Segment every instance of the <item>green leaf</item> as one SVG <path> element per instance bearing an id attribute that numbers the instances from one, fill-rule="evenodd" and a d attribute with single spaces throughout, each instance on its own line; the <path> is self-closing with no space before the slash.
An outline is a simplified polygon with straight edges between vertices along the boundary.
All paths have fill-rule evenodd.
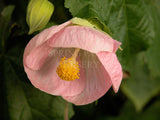
<path id="1" fill-rule="evenodd" d="M 14 7 L 12 6 L 7 6 L 2 13 L 1 17 L 0 32 L 3 36 L 0 36 L 0 41 L 4 40 L 6 41 L 2 44 L 0 43 L 0 50 L 5 43 L 5 52 L 1 53 L 1 49 L 0 52 L 0 77 L 1 75 L 0 84 L 0 93 L 1 97 L 0 101 L 1 111 L 0 109 L 1 114 L 0 119 L 5 120 L 58 120 L 62 120 L 64 119 L 64 115 L 65 101 L 60 97 L 50 95 L 41 91 L 37 89 L 32 85 L 31 84 L 27 77 L 27 76 L 24 71 L 23 64 L 23 54 L 25 46 L 29 40 L 31 36 L 27 36 L 25 33 L 21 34 L 14 34 L 17 29 L 22 31 L 23 30 L 15 27 L 14 29 L 9 29 L 9 23 L 12 22 L 11 15 L 13 11 Z M 68 113 L 69 111 L 69 118 L 71 118 L 72 117 L 74 113 L 73 109 L 72 104 L 69 104 Z M 25 1 L 20 1 L 16 3 L 16 6 L 21 6 L 21 5 L 25 6 Z M 16 21 L 18 17 L 18 16 L 17 15 L 15 19 L 13 19 L 15 23 Z M 23 20 L 20 16 L 19 21 Z M 16 7 L 17 12 L 20 9 Z M 15 16 L 17 14 L 15 10 Z M 21 27 L 23 26 L 18 26 Z M 12 34 L 7 34 L 10 33 Z"/>
<path id="2" fill-rule="evenodd" d="M 157 0 L 98 0 L 65 0 L 65 7 L 69 9 L 73 17 L 80 17 L 89 19 L 93 18 L 97 18 L 106 25 L 111 31 L 113 38 L 123 43 L 122 44 L 123 51 L 118 51 L 117 54 L 121 64 L 122 64 L 123 70 L 130 72 L 131 78 L 127 80 L 123 80 L 122 85 L 123 90 L 126 95 L 133 101 L 136 106 L 138 110 L 142 109 L 149 100 L 158 93 L 160 84 L 159 81 L 160 78 L 155 76 L 154 79 L 151 74 L 155 73 L 160 76 L 160 65 L 159 63 L 160 59 L 159 48 L 160 42 L 159 44 L 160 34 L 159 35 L 160 27 L 160 21 L 159 23 L 160 15 L 160 2 Z M 145 65 L 144 65 L 144 61 L 135 58 L 139 52 L 143 51 L 147 51 L 144 56 L 145 60 Z M 144 66 L 146 66 L 144 70 Z M 148 68 L 149 65 L 149 70 Z"/>
<path id="3" fill-rule="evenodd" d="M 65 101 L 60 97 L 55 97 L 38 90 L 28 83 L 23 82 L 19 80 L 19 76 L 17 75 L 14 66 L 16 66 L 11 64 L 15 64 L 9 61 L 11 60 L 6 59 L 4 63 L 4 66 L 6 66 L 4 70 L 5 81 L 6 87 L 6 91 L 8 104 L 8 108 L 10 119 L 11 120 L 40 120 L 38 119 L 49 120 L 53 119 L 56 120 L 63 120 L 64 115 Z M 72 106 L 73 105 L 69 104 L 69 118 L 71 118 L 72 117 L 74 113 L 73 112 Z"/>
<path id="4" fill-rule="evenodd" d="M 151 3 L 153 7 L 152 7 L 151 11 L 152 9 L 152 15 L 151 13 L 153 20 L 154 18 L 154 25 L 153 23 L 154 28 L 154 32 L 155 38 L 152 42 L 152 44 L 150 48 L 149 49 L 146 54 L 147 56 L 149 67 L 151 71 L 154 76 L 160 76 L 160 65 L 159 63 L 160 59 L 160 55 L 159 53 L 160 49 L 159 44 L 160 46 L 160 33 L 159 35 L 160 27 L 160 21 L 159 23 L 160 17 L 160 1 L 158 0 L 153 0 Z"/>
<path id="5" fill-rule="evenodd" d="M 0 94 L 2 98 L 0 101 L 2 109 L 1 113 L 4 115 L 2 115 L 2 119 L 8 120 L 42 120 L 40 119 L 47 120 L 53 120 L 51 119 L 58 120 L 63 120 L 64 118 L 65 101 L 60 97 L 53 96 L 39 90 L 34 87 L 27 78 L 27 77 L 24 71 L 23 64 L 23 48 L 24 50 L 23 41 L 19 37 L 15 44 L 12 44 L 10 46 L 4 54 L 0 56 L 0 66 L 1 64 L 0 73 L 1 77 L 0 82 L 0 88 L 2 92 L 0 92 Z M 73 111 L 72 104 L 69 104 L 68 113 L 69 111 L 69 118 L 73 117 L 74 112 Z M 13 43 L 15 42 L 13 38 L 12 40 Z"/>
<path id="6" fill-rule="evenodd" d="M 125 79 L 123 80 L 122 89 L 125 94 L 133 101 L 135 105 L 137 110 L 141 110 L 150 99 L 155 96 L 160 92 L 160 77 L 157 77 L 155 78 L 152 76 L 151 75 L 147 65 L 145 62 L 145 58 L 144 53 L 142 53 L 136 56 L 137 57 L 132 58 L 132 60 L 130 68 L 130 77 L 129 79 Z"/>
<path id="7" fill-rule="evenodd" d="M 11 17 L 15 7 L 14 5 L 10 5 L 6 7 L 5 7 L 1 13 L 0 29 L 0 39 L 1 45 L 0 49 L 2 49 L 0 51 L 4 52 L 5 45 L 5 41 L 7 38 L 9 34 L 9 29 L 8 25 L 11 19 Z"/>
<path id="8" fill-rule="evenodd" d="M 69 10 L 73 16 L 73 17 L 92 18 L 97 18 L 102 22 L 106 24 L 111 31 L 113 38 L 117 40 L 122 42 L 123 53 L 122 51 L 118 52 L 118 55 L 122 65 L 123 65 L 123 69 L 125 69 L 126 70 L 129 63 L 129 61 L 132 55 L 143 50 L 147 50 L 149 42 L 152 38 L 153 40 L 153 21 L 150 14 L 151 14 L 148 8 L 150 6 L 149 2 L 152 0 L 134 0 L 134 3 L 133 0 L 65 0 L 65 7 L 69 8 Z"/>
<path id="9" fill-rule="evenodd" d="M 136 110 L 135 110 L 133 105 L 128 101 L 127 101 L 124 106 L 119 115 L 114 117 L 108 116 L 102 116 L 97 119 L 98 120 L 159 120 L 160 116 L 159 114 L 160 108 L 160 102 L 158 101 L 156 102 L 146 110 L 145 111 L 141 113 L 137 113 Z"/>

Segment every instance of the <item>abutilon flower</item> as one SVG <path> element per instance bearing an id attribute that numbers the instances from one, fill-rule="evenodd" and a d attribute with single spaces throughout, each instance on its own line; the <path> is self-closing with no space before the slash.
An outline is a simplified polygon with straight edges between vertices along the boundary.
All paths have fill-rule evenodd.
<path id="1" fill-rule="evenodd" d="M 119 47 L 121 43 L 113 39 L 108 35 L 94 28 L 88 26 L 76 25 L 70 20 L 60 25 L 54 26 L 46 29 L 32 38 L 28 44 L 25 49 L 24 54 L 23 62 L 25 71 L 32 84 L 37 88 L 43 91 L 53 95 L 62 96 L 66 100 L 77 105 L 82 105 L 91 103 L 103 96 L 109 89 L 112 86 L 115 92 L 117 92 L 119 88 L 122 78 L 122 69 L 120 64 L 115 53 Z"/>

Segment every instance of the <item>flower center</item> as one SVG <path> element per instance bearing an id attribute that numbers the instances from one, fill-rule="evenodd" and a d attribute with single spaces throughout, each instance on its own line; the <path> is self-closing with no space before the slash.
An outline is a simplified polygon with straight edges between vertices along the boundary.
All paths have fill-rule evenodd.
<path id="1" fill-rule="evenodd" d="M 76 80 L 74 79 L 79 79 L 80 74 L 79 73 L 80 69 L 79 68 L 78 61 L 77 63 L 76 58 L 80 49 L 78 47 L 70 58 L 63 57 L 65 58 L 61 58 L 59 65 L 60 66 L 58 66 L 56 71 L 58 75 L 62 80 L 71 81 Z"/>

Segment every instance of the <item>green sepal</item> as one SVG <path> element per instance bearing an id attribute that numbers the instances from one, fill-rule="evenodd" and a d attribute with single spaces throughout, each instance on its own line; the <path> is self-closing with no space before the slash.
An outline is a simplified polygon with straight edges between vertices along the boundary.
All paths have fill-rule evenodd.
<path id="1" fill-rule="evenodd" d="M 101 22 L 96 18 L 84 19 L 76 17 L 72 19 L 71 18 L 71 22 L 76 25 L 85 26 L 96 29 L 110 36 L 111 34 L 110 30 L 109 29 L 105 24 Z"/>

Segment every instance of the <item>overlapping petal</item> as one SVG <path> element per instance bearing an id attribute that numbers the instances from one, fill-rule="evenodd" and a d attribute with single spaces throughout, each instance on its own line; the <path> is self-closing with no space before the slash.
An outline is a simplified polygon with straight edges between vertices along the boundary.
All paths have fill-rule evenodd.
<path id="1" fill-rule="evenodd" d="M 75 47 L 83 49 L 91 52 L 96 53 L 100 51 L 106 51 L 111 52 L 115 51 L 115 43 L 118 47 L 120 43 L 113 40 L 112 38 L 105 34 L 99 31 L 92 28 L 79 26 L 69 26 L 60 31 L 56 34 L 51 37 L 48 41 L 48 45 L 52 47 L 69 47 L 69 48 L 74 46 Z"/>
<path id="2" fill-rule="evenodd" d="M 45 42 L 56 33 L 61 30 L 68 25 L 72 23 L 69 21 L 67 22 L 62 24 L 58 26 L 54 26 L 47 29 L 43 31 L 30 40 L 30 41 L 27 45 L 25 49 L 23 63 L 32 69 L 36 69 L 34 70 L 40 69 L 40 68 L 44 63 L 47 57 L 47 56 L 50 52 L 52 48 L 48 46 Z"/>
<path id="3" fill-rule="evenodd" d="M 53 48 L 50 47 L 45 43 L 40 45 L 39 46 L 32 50 L 32 52 L 26 56 L 25 63 L 27 66 L 28 67 L 34 70 L 39 70 L 43 65 L 48 57 L 49 53 L 51 52 Z"/>
<path id="4" fill-rule="evenodd" d="M 31 69 L 26 66 L 24 66 L 26 72 L 28 76 L 28 77 L 33 85 L 41 90 L 51 94 L 54 95 L 75 95 L 80 93 L 84 88 L 85 84 L 84 73 L 83 69 L 80 70 L 80 79 L 72 81 L 67 81 L 61 80 L 58 76 L 56 72 L 56 70 L 58 66 L 60 58 L 62 58 L 62 54 L 58 54 L 63 52 L 61 48 L 59 52 L 58 51 L 57 49 L 52 50 L 56 52 L 49 55 L 45 62 L 43 66 L 40 70 L 35 70 Z M 65 52 L 65 49 L 64 50 Z"/>
<path id="5" fill-rule="evenodd" d="M 86 76 L 86 82 L 84 90 L 79 94 L 74 96 L 63 96 L 63 98 L 70 102 L 71 102 L 77 105 L 81 105 L 88 104 L 93 102 L 101 97 L 108 91 L 112 84 L 109 74 L 107 73 L 105 69 L 96 56 L 96 55 L 91 56 L 87 58 L 87 62 L 85 57 L 82 58 L 82 61 L 85 61 L 85 64 L 88 66 L 85 66 Z"/>
<path id="6" fill-rule="evenodd" d="M 117 92 L 119 88 L 122 78 L 122 68 L 119 62 L 115 53 L 104 52 L 100 52 L 98 53 L 97 54 L 97 55 L 99 59 L 105 68 L 109 75 L 112 82 L 114 91 Z"/>

